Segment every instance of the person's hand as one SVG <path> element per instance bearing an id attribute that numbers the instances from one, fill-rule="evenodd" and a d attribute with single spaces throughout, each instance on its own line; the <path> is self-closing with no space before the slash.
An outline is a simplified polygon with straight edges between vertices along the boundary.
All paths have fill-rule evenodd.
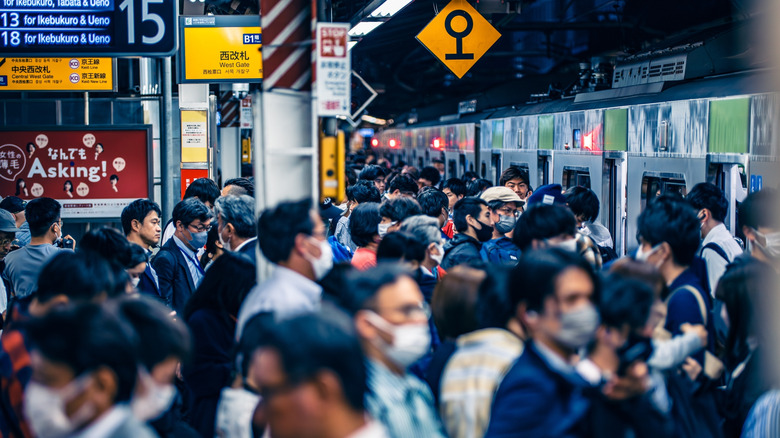
<path id="1" fill-rule="evenodd" d="M 691 381 L 695 381 L 703 369 L 701 365 L 695 360 L 689 357 L 688 357 L 684 363 L 683 362 L 682 368 L 687 374 Z"/>
<path id="2" fill-rule="evenodd" d="M 637 361 L 628 367 L 625 376 L 613 376 L 611 380 L 604 386 L 603 391 L 604 395 L 609 399 L 619 401 L 643 395 L 649 388 L 649 374 L 647 365 L 643 362 Z"/>
<path id="3" fill-rule="evenodd" d="M 706 347 L 708 342 L 708 333 L 704 326 L 700 324 L 693 325 L 689 323 L 683 323 L 680 327 L 681 332 L 685 334 L 692 332 L 696 333 L 699 337 L 702 343 L 702 347 Z"/>

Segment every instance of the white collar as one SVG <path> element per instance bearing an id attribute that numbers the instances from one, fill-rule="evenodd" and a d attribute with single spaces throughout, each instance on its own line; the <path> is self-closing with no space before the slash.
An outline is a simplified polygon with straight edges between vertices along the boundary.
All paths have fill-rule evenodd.
<path id="1" fill-rule="evenodd" d="M 113 407 L 93 422 L 86 428 L 75 435 L 78 438 L 99 438 L 112 436 L 114 431 L 118 428 L 132 415 L 129 407 L 124 404 L 120 404 Z"/>
<path id="2" fill-rule="evenodd" d="M 256 238 L 258 237 L 253 237 L 246 240 L 236 247 L 236 248 L 232 251 L 237 252 L 242 248 L 248 244 L 250 244 L 258 239 Z"/>

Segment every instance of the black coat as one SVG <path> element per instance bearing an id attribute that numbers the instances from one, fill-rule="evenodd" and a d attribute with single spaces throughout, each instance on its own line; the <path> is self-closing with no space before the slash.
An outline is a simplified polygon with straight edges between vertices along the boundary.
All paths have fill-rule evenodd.
<path id="1" fill-rule="evenodd" d="M 180 315 L 184 314 L 184 309 L 187 301 L 195 291 L 195 286 L 186 259 L 172 237 L 163 246 L 151 262 L 158 276 L 160 295 L 168 306 L 174 310 Z"/>
<path id="2" fill-rule="evenodd" d="M 480 253 L 482 245 L 479 241 L 465 234 L 458 233 L 444 245 L 444 250 L 445 254 L 440 267 L 446 270 L 458 265 L 474 261 L 482 261 Z"/>

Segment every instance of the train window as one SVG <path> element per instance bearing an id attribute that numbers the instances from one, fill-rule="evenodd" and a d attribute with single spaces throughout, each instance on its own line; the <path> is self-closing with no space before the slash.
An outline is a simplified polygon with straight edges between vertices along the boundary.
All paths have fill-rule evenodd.
<path id="1" fill-rule="evenodd" d="M 572 141 L 572 147 L 573 149 L 577 149 L 581 147 L 581 130 L 579 129 L 575 129 L 573 130 Z"/>
<path id="2" fill-rule="evenodd" d="M 499 154 L 493 154 L 491 158 L 492 160 L 492 165 L 495 172 L 494 178 L 492 182 L 497 185 L 499 181 L 501 172 L 502 171 L 501 166 L 501 155 Z M 487 178 L 486 175 L 485 178 Z"/>
<path id="3" fill-rule="evenodd" d="M 422 169 L 424 166 L 424 162 L 423 157 L 418 157 L 418 169 Z"/>
<path id="4" fill-rule="evenodd" d="M 487 170 L 486 163 L 483 161 L 481 164 L 480 174 L 482 178 L 486 178 L 487 174 Z"/>
<path id="5" fill-rule="evenodd" d="M 579 186 L 587 188 L 591 188 L 591 182 L 589 170 L 586 168 L 582 168 L 564 167 L 563 174 L 563 189 L 567 190 L 572 187 Z"/>
<path id="6" fill-rule="evenodd" d="M 457 173 L 457 164 L 456 160 L 449 160 L 448 162 L 447 177 L 450 178 L 457 178 L 458 174 Z"/>
<path id="7" fill-rule="evenodd" d="M 541 185 L 545 185 L 549 180 L 550 166 L 550 162 L 549 157 L 545 156 L 539 156 L 537 165 L 538 173 L 538 177 L 537 182 Z"/>
<path id="8" fill-rule="evenodd" d="M 518 149 L 522 149 L 523 147 L 523 131 L 522 129 L 518 129 L 517 132 L 517 143 Z"/>
<path id="9" fill-rule="evenodd" d="M 646 173 L 643 177 L 642 181 L 641 202 L 641 209 L 643 210 L 647 204 L 648 200 L 652 200 L 664 194 L 674 194 L 682 196 L 687 195 L 687 190 L 684 175 L 680 174 L 665 174 L 658 176 Z"/>

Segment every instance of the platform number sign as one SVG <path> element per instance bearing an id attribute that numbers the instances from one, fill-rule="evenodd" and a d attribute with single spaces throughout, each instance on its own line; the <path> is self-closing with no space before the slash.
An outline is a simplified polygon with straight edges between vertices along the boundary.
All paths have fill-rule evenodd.
<path id="1" fill-rule="evenodd" d="M 10 56 L 56 57 L 61 56 L 171 56 L 177 49 L 177 1 L 167 0 L 0 0 L 0 53 Z"/>
<path id="2" fill-rule="evenodd" d="M 487 51 L 500 37 L 500 33 L 465 0 L 452 0 L 417 36 L 418 40 L 436 57 L 460 79 Z"/>

